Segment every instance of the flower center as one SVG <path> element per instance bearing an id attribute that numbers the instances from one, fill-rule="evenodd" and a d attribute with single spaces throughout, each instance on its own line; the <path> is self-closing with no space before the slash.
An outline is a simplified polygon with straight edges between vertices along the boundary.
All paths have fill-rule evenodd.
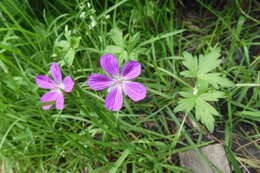
<path id="1" fill-rule="evenodd" d="M 122 84 L 124 80 L 122 76 L 115 76 L 114 78 L 114 82 L 117 86 L 117 84 Z"/>
<path id="2" fill-rule="evenodd" d="M 64 84 L 62 83 L 56 83 L 56 85 L 54 85 L 51 89 L 54 91 L 62 92 L 63 89 L 64 91 Z"/>
<path id="3" fill-rule="evenodd" d="M 58 86 L 58 88 L 64 90 L 64 84 L 63 83 L 59 83 Z"/>

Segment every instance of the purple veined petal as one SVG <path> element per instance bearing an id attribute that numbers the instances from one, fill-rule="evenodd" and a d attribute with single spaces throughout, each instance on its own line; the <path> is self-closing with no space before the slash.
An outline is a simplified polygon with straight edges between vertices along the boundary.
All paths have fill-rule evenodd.
<path id="1" fill-rule="evenodd" d="M 57 91 L 50 91 L 46 93 L 41 97 L 40 102 L 42 102 L 42 103 L 55 101 L 57 97 L 59 94 L 59 92 Z"/>
<path id="2" fill-rule="evenodd" d="M 48 77 L 43 75 L 40 75 L 36 76 L 36 84 L 41 88 L 50 89 L 55 87 L 56 86 L 55 82 Z"/>
<path id="3" fill-rule="evenodd" d="M 113 82 L 113 80 L 106 76 L 98 74 L 93 74 L 89 76 L 87 82 L 88 85 L 91 89 L 96 90 L 102 90 L 109 87 Z"/>
<path id="4" fill-rule="evenodd" d="M 118 75 L 119 73 L 119 67 L 118 62 L 115 56 L 111 54 L 107 54 L 103 55 L 100 59 L 100 63 L 103 69 L 109 74 L 113 76 Z"/>
<path id="5" fill-rule="evenodd" d="M 57 82 L 61 83 L 62 81 L 62 76 L 61 71 L 57 63 L 53 63 L 50 68 L 50 70 L 54 80 Z"/>
<path id="6" fill-rule="evenodd" d="M 141 100 L 145 98 L 146 94 L 146 89 L 141 83 L 135 82 L 124 82 L 124 84 L 123 89 L 125 94 L 134 101 L 136 102 Z"/>
<path id="7" fill-rule="evenodd" d="M 52 106 L 53 105 L 45 105 L 41 107 L 45 110 L 49 110 Z"/>
<path id="8" fill-rule="evenodd" d="M 121 88 L 118 86 L 116 86 L 112 88 L 111 89 L 106 97 L 105 102 L 106 108 L 113 111 L 117 111 L 121 109 L 122 107 L 123 101 L 123 97 Z"/>
<path id="9" fill-rule="evenodd" d="M 71 77 L 67 76 L 68 77 L 65 77 L 63 81 L 64 89 L 65 92 L 71 92 L 74 86 L 74 82 Z"/>
<path id="10" fill-rule="evenodd" d="M 139 62 L 135 61 L 131 61 L 129 62 L 123 67 L 122 74 L 124 78 L 124 79 L 129 80 L 133 79 L 139 76 L 141 72 L 141 64 Z"/>
<path id="11" fill-rule="evenodd" d="M 64 108 L 64 96 L 62 92 L 60 92 L 57 97 L 56 102 L 56 109 L 61 110 Z"/>

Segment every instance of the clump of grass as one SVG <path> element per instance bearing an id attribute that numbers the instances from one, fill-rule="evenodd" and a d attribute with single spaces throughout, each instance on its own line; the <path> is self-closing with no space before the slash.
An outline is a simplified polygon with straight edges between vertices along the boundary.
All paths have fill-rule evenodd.
<path id="1" fill-rule="evenodd" d="M 14 0 L 1 0 L 0 5 L 0 113 L 0 158 L 5 168 L 19 172 L 78 172 L 84 170 L 92 172 L 190 172 L 180 166 L 177 157 L 178 152 L 194 149 L 216 142 L 223 142 L 228 158 L 235 172 L 259 168 L 255 161 L 259 158 L 238 154 L 233 139 L 244 138 L 258 150 L 260 93 L 259 53 L 256 49 L 259 45 L 259 4 L 255 1 L 233 1 L 225 2 L 196 0 L 192 4 L 185 0 L 171 1 L 110 1 L 66 0 L 37 2 Z M 221 115 L 215 119 L 215 132 L 211 135 L 199 122 L 195 128 L 182 114 L 174 112 L 183 84 L 178 79 L 185 68 L 182 63 L 183 52 L 187 51 L 195 55 L 202 54 L 215 45 L 221 48 L 221 63 L 215 70 L 238 85 L 224 90 L 226 97 L 212 104 Z M 111 52 L 120 57 L 121 63 L 134 59 L 142 63 L 144 71 L 139 79 L 148 89 L 147 98 L 139 103 L 126 102 L 124 109 L 116 113 L 106 110 L 103 105 L 104 92 L 92 92 L 86 85 L 86 77 L 93 73 L 100 73 L 99 58 L 105 52 Z M 73 77 L 76 84 L 74 91 L 70 96 L 65 98 L 66 108 L 62 111 L 51 110 L 43 111 L 38 100 L 44 91 L 38 89 L 34 80 L 37 74 L 46 74 L 51 62 L 57 62 L 64 66 L 63 71 L 64 75 Z M 193 83 L 187 79 L 188 84 Z M 244 127 L 249 128 L 245 132 Z"/>

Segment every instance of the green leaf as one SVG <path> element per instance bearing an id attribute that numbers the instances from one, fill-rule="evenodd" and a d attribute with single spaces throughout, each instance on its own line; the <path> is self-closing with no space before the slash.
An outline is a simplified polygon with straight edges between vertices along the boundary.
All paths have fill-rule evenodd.
<path id="1" fill-rule="evenodd" d="M 198 75 L 194 72 L 190 71 L 184 71 L 180 73 L 182 75 L 189 78 L 196 78 L 197 76 Z"/>
<path id="2" fill-rule="evenodd" d="M 58 47 L 60 47 L 64 49 L 68 49 L 70 46 L 70 42 L 69 42 L 65 40 L 63 40 L 55 42 L 55 46 Z"/>
<path id="3" fill-rule="evenodd" d="M 78 48 L 80 43 L 81 37 L 72 37 L 71 42 L 72 43 L 70 43 L 72 48 L 75 49 L 77 49 Z"/>
<path id="4" fill-rule="evenodd" d="M 217 67 L 221 62 L 221 60 L 217 58 L 221 57 L 220 56 L 220 49 L 216 48 L 218 49 L 214 49 L 209 53 L 205 55 L 204 56 L 200 55 L 199 60 L 199 71 L 197 71 L 201 74 L 204 74 L 211 71 Z"/>
<path id="5" fill-rule="evenodd" d="M 196 103 L 195 110 L 196 119 L 201 121 L 207 128 L 210 132 L 213 132 L 214 130 L 214 123 L 215 121 L 213 115 L 218 115 L 218 113 L 215 109 L 214 107 L 213 107 L 204 100 L 200 97 L 196 99 Z"/>
<path id="6" fill-rule="evenodd" d="M 75 53 L 74 49 L 70 48 L 66 54 L 65 54 L 64 58 L 65 62 L 69 65 L 67 66 L 71 66 L 73 63 L 75 57 Z"/>
<path id="7" fill-rule="evenodd" d="M 202 93 L 208 90 L 208 87 L 209 83 L 207 81 L 203 80 L 202 81 L 199 77 L 196 82 L 196 87 L 199 88 L 200 91 L 204 91 L 200 93 Z"/>
<path id="8" fill-rule="evenodd" d="M 131 50 L 129 54 L 130 61 L 131 60 L 139 60 L 137 59 L 141 57 L 138 55 L 143 54 L 148 50 L 145 48 L 136 48 L 132 50 Z"/>
<path id="9" fill-rule="evenodd" d="M 179 92 L 180 95 L 187 98 L 192 97 L 194 97 L 192 93 L 193 92 Z"/>
<path id="10" fill-rule="evenodd" d="M 72 31 L 68 30 L 68 25 L 66 25 L 65 28 L 64 35 L 66 39 L 66 40 L 70 41 L 71 37 L 71 32 Z"/>
<path id="11" fill-rule="evenodd" d="M 116 27 L 112 29 L 109 34 L 111 39 L 113 40 L 114 44 L 122 48 L 124 48 L 124 43 L 123 34 L 121 30 L 118 28 Z"/>
<path id="12" fill-rule="evenodd" d="M 224 93 L 220 91 L 212 91 L 210 92 L 201 94 L 200 97 L 207 101 L 218 101 L 219 98 L 223 98 L 224 97 Z"/>
<path id="13" fill-rule="evenodd" d="M 180 73 L 183 76 L 196 79 L 194 88 L 192 92 L 180 92 L 180 95 L 184 97 L 178 102 L 178 106 L 175 109 L 176 112 L 181 111 L 191 111 L 195 106 L 195 115 L 196 119 L 202 122 L 207 128 L 212 133 L 214 129 L 214 116 L 220 115 L 213 106 L 207 102 L 218 101 L 219 99 L 224 97 L 224 93 L 220 91 L 212 90 L 209 91 L 209 85 L 213 86 L 214 88 L 234 86 L 233 82 L 224 77 L 219 73 L 210 72 L 220 65 L 221 61 L 219 58 L 221 54 L 220 53 L 220 49 L 217 48 L 204 55 L 199 55 L 199 60 L 187 52 L 184 52 L 183 57 L 183 65 L 188 69 Z"/>
<path id="14" fill-rule="evenodd" d="M 220 86 L 227 87 L 233 87 L 234 85 L 234 83 L 228 79 L 224 77 L 219 77 L 218 79 L 218 83 Z"/>
<path id="15" fill-rule="evenodd" d="M 195 99 L 193 98 L 185 98 L 181 99 L 178 103 L 178 105 L 174 110 L 175 112 L 179 112 L 181 111 L 185 112 L 189 112 L 194 108 L 195 104 Z"/>
<path id="16" fill-rule="evenodd" d="M 202 80 L 206 81 L 211 84 L 215 87 L 218 87 L 218 85 L 225 87 L 230 87 L 234 86 L 233 82 L 232 82 L 226 78 L 220 76 L 220 73 L 208 73 L 210 74 L 199 75 L 199 78 Z"/>
<path id="17" fill-rule="evenodd" d="M 125 50 L 120 47 L 112 45 L 108 45 L 108 47 L 107 45 L 104 51 L 106 53 L 116 54 L 120 54 Z"/>
<path id="18" fill-rule="evenodd" d="M 138 32 L 131 37 L 130 38 L 128 42 L 128 49 L 131 50 L 139 43 L 140 39 L 140 33 Z"/>
<path id="19" fill-rule="evenodd" d="M 207 117 L 205 113 L 206 118 L 205 116 L 205 119 L 202 119 L 203 125 L 204 123 L 207 129 L 208 129 L 210 133 L 213 133 L 214 132 L 214 128 L 215 118 L 214 120 L 213 116 L 207 115 Z"/>
<path id="20" fill-rule="evenodd" d="M 221 77 L 220 73 L 208 73 L 213 70 L 218 66 L 220 65 L 221 61 L 219 58 L 220 56 L 220 50 L 221 49 L 217 48 L 215 49 L 214 49 L 210 52 L 204 55 L 205 56 L 201 55 L 199 56 L 199 60 L 198 62 L 197 57 L 193 57 L 192 55 L 187 52 L 184 52 L 183 56 L 184 62 L 183 60 L 183 64 L 188 70 L 181 72 L 180 74 L 186 77 L 192 78 L 196 78 L 197 80 L 196 84 L 199 89 L 202 90 L 208 87 L 208 84 L 212 85 L 213 87 L 217 88 L 220 86 L 225 87 L 229 87 L 234 86 L 233 82 L 224 77 Z"/>
<path id="21" fill-rule="evenodd" d="M 195 74 L 197 73 L 198 65 L 197 58 L 194 58 L 190 53 L 186 52 L 184 52 L 183 54 L 184 62 L 183 60 L 183 65 L 188 68 L 190 72 Z"/>

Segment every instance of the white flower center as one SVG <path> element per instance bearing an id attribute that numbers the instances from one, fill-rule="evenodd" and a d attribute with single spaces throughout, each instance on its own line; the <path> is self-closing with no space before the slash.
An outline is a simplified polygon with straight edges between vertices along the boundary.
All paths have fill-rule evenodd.
<path id="1" fill-rule="evenodd" d="M 124 76 L 119 75 L 114 77 L 113 76 L 114 81 L 114 85 L 120 85 L 122 87 L 123 86 L 123 82 L 126 80 L 122 77 Z"/>
<path id="2" fill-rule="evenodd" d="M 58 86 L 58 88 L 64 90 L 64 84 L 63 83 L 59 83 Z"/>

